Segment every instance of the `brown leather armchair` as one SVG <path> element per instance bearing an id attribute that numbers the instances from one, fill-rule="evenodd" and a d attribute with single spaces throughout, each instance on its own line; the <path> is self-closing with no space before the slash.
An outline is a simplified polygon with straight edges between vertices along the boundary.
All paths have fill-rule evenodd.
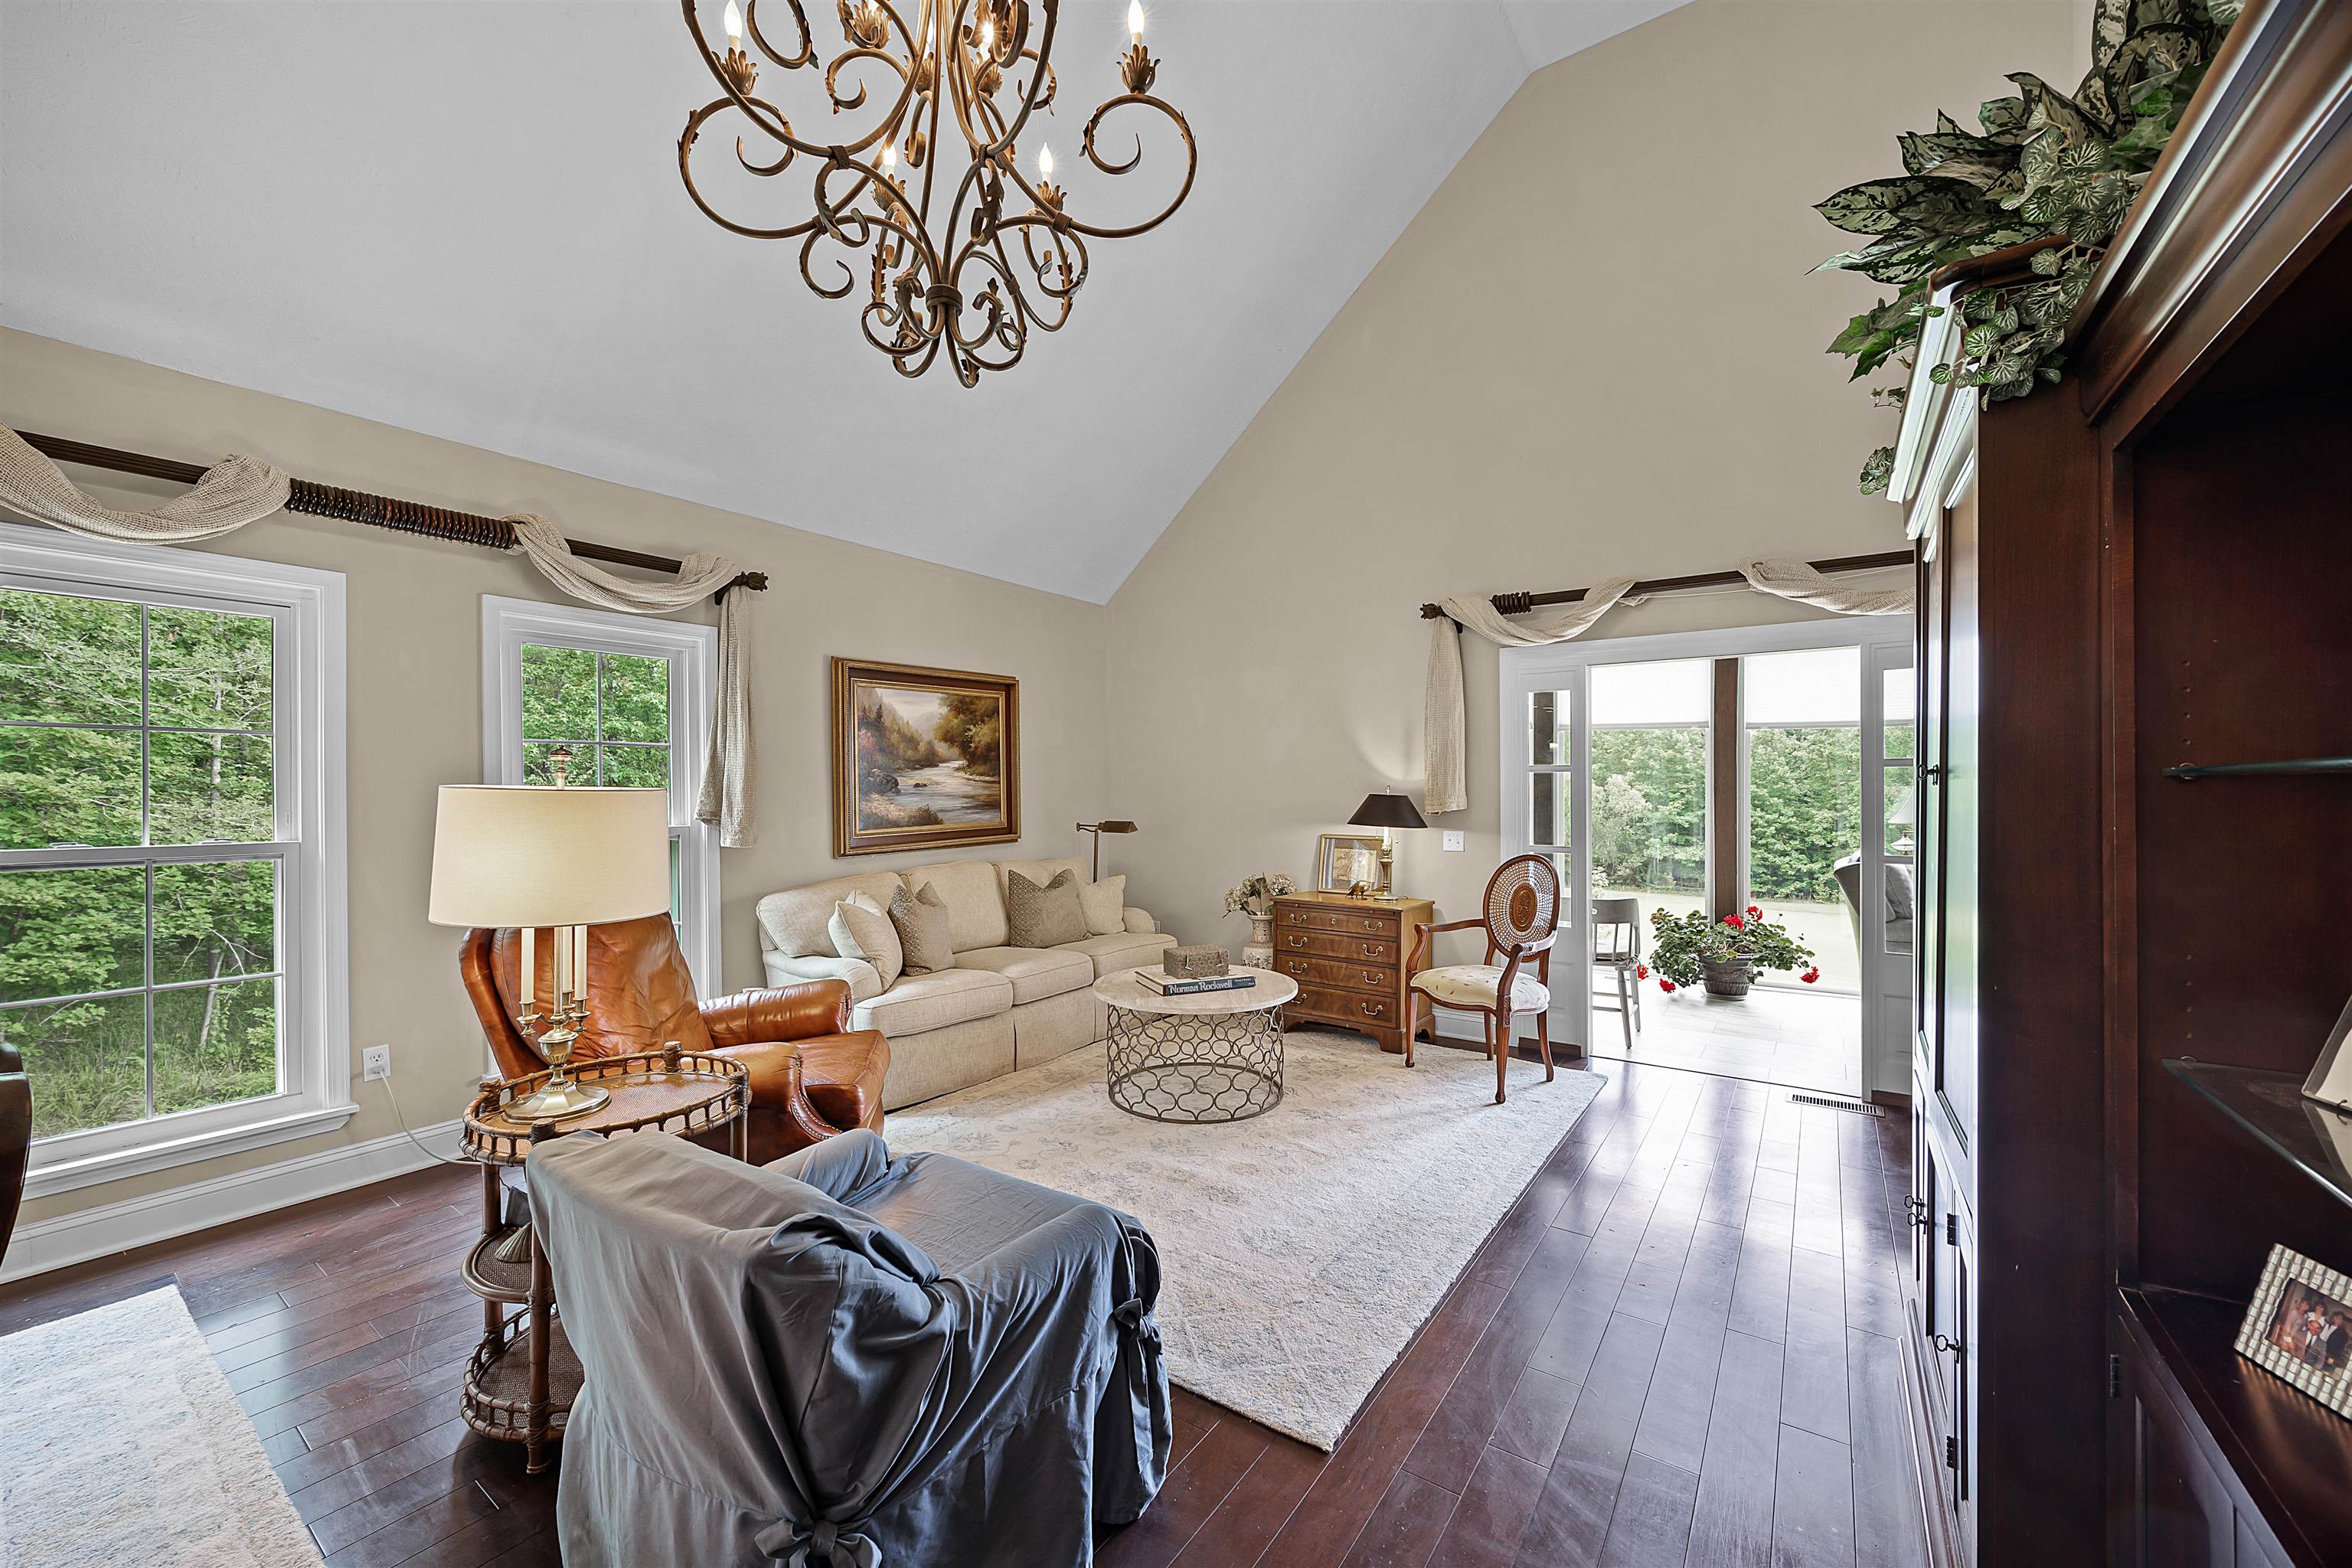
<path id="1" fill-rule="evenodd" d="M 877 1030 L 850 1031 L 850 994 L 845 982 L 827 980 L 748 991 L 707 1002 L 698 1000 L 667 914 L 588 928 L 588 1016 L 573 1052 L 576 1060 L 658 1049 L 667 1041 L 735 1058 L 750 1071 L 749 1159 L 762 1164 L 850 1128 L 883 1129 L 882 1090 L 890 1056 L 887 1042 Z M 545 1062 L 516 1026 L 520 945 L 517 931 L 476 928 L 466 934 L 459 953 L 460 971 L 500 1070 L 509 1080 L 543 1068 Z M 535 994 L 544 998 L 551 986 L 552 941 L 538 942 Z"/>

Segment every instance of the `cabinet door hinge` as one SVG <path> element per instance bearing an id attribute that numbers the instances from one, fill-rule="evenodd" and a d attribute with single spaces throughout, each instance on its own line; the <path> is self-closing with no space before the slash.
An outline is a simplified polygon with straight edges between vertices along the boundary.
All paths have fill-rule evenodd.
<path id="1" fill-rule="evenodd" d="M 2110 1354 L 2107 1358 L 2107 1394 L 2110 1399 L 2120 1398 L 2122 1393 L 2123 1369 L 2120 1355 Z"/>
<path id="2" fill-rule="evenodd" d="M 1946 1218 L 1945 1232 L 1948 1245 L 1958 1246 L 1957 1223 L 1957 1213 L 1948 1212 Z"/>
<path id="3" fill-rule="evenodd" d="M 1958 1468 L 1958 1447 L 1956 1436 L 1948 1435 L 1944 1440 L 1944 1459 L 1948 1468 L 1957 1471 Z"/>

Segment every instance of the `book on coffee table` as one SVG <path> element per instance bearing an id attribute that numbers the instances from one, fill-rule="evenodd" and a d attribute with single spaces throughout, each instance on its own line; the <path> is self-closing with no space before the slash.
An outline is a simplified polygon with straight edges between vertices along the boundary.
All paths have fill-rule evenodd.
<path id="1" fill-rule="evenodd" d="M 1149 969 L 1139 969 L 1134 972 L 1139 982 L 1147 989 L 1164 995 L 1186 995 L 1248 988 L 1255 984 L 1255 975 L 1246 970 L 1231 972 L 1225 974 L 1184 978 L 1174 977 Z"/>

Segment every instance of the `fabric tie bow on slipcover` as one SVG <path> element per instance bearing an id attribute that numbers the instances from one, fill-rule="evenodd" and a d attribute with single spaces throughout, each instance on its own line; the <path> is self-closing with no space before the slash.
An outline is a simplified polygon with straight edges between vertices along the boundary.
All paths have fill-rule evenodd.
<path id="1" fill-rule="evenodd" d="M 844 1531 L 840 1523 L 821 1519 L 803 1534 L 792 1521 L 780 1521 L 758 1536 L 755 1544 L 789 1568 L 882 1568 L 883 1559 L 877 1545 L 865 1534 Z"/>

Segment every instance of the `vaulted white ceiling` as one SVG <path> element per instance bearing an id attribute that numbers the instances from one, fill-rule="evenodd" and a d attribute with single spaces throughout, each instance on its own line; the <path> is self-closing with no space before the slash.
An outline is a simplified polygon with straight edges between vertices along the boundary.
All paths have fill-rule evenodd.
<path id="1" fill-rule="evenodd" d="M 1198 185 L 1179 215 L 1152 235 L 1099 245 L 1070 325 L 1032 341 L 1024 363 L 968 391 L 943 367 L 908 383 L 860 338 L 853 302 L 819 300 L 797 279 L 795 247 L 732 237 L 694 212 L 677 177 L 677 140 L 687 111 L 713 95 L 674 5 L 257 1 L 167 6 L 121 0 L 7 0 L 0 18 L 0 320 L 16 328 L 530 459 L 1100 603 L 1115 590 L 1401 230 L 1529 71 L 1674 7 L 1671 0 L 1157 0 L 1147 41 L 1161 62 L 1157 90 L 1187 114 L 1201 149 Z M 1115 88 L 1124 0 L 1066 0 L 1056 55 L 1062 105 L 1047 131 L 1069 170 L 1087 113 Z M 1067 177 L 1073 208 L 1134 211 L 1145 198 L 1087 170 Z M 761 87 L 818 116 L 772 67 Z M 1140 184 L 1169 156 L 1148 142 Z"/>

